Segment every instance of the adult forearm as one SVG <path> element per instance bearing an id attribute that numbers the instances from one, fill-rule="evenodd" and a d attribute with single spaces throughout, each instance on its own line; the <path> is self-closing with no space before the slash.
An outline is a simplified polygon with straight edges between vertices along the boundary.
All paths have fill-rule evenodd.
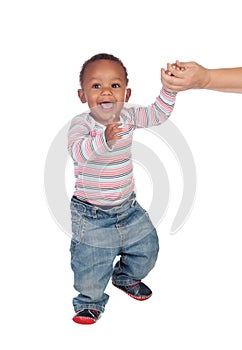
<path id="1" fill-rule="evenodd" d="M 242 93 L 242 67 L 232 68 L 208 69 L 197 63 L 192 61 L 190 62 L 182 62 L 176 61 L 176 63 L 167 65 L 167 71 L 162 70 L 162 81 L 167 87 L 173 91 L 182 91 L 190 89 L 207 89 L 228 92 L 233 92 Z"/>
<path id="2" fill-rule="evenodd" d="M 208 78 L 209 76 L 208 82 L 203 87 L 207 89 L 227 92 L 233 92 L 242 93 L 242 67 L 238 67 L 240 68 L 232 68 L 212 69 L 208 69 Z"/>

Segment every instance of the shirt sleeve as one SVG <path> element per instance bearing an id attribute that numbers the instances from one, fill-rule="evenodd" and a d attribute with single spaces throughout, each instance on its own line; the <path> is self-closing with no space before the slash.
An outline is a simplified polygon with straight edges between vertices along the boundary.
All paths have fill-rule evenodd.
<path id="1" fill-rule="evenodd" d="M 166 91 L 164 88 L 162 88 L 159 95 L 154 103 L 149 106 L 145 107 L 135 107 L 133 113 L 133 119 L 134 125 L 138 128 L 147 128 L 152 126 L 156 126 L 166 121 L 170 116 L 174 108 L 176 96 L 176 93 Z"/>
<path id="2" fill-rule="evenodd" d="M 68 150 L 71 156 L 75 162 L 82 163 L 94 159 L 107 152 L 111 150 L 107 144 L 105 139 L 105 135 L 104 130 L 94 130 L 88 122 L 81 115 L 74 118 L 69 129 L 68 136 Z"/>

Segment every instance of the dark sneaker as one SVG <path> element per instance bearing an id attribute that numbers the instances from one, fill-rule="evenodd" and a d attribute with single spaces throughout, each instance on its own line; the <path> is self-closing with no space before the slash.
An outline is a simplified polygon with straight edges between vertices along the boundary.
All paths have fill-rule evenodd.
<path id="1" fill-rule="evenodd" d="M 72 320 L 77 323 L 80 324 L 94 324 L 101 316 L 101 312 L 97 310 L 86 309 L 82 309 L 76 313 Z"/>
<path id="2" fill-rule="evenodd" d="M 146 300 L 152 296 L 152 292 L 149 287 L 144 284 L 143 282 L 139 282 L 128 286 L 120 286 L 113 283 L 114 286 L 120 289 L 130 296 L 131 297 L 137 300 L 144 301 L 142 300 Z"/>

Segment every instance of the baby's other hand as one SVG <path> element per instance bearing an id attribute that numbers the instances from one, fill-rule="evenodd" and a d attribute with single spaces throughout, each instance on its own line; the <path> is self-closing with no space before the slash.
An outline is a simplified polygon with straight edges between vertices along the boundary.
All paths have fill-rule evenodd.
<path id="1" fill-rule="evenodd" d="M 121 128 L 122 124 L 121 122 L 115 122 L 117 123 L 108 124 L 106 127 L 105 131 L 105 135 L 106 141 L 109 147 L 112 148 L 112 147 L 116 142 L 118 140 L 122 138 L 123 137 L 119 135 L 123 130 L 123 128 Z"/>

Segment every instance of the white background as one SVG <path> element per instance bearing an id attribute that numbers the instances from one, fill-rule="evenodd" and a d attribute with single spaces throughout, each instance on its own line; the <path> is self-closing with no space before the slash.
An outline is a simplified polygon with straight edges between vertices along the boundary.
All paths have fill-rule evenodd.
<path id="1" fill-rule="evenodd" d="M 193 153 L 196 164 L 198 186 L 195 204 L 189 219 L 176 235 L 170 235 L 169 230 L 182 192 L 180 174 L 174 162 L 170 165 L 171 202 L 166 217 L 158 229 L 161 249 L 157 265 L 146 280 L 155 295 L 144 303 L 136 302 L 109 285 L 110 300 L 102 319 L 94 326 L 80 326 L 72 322 L 72 297 L 77 294 L 72 287 L 73 278 L 70 266 L 69 246 L 70 240 L 54 222 L 46 204 L 44 189 L 44 166 L 47 153 L 54 136 L 71 118 L 86 109 L 77 99 L 78 76 L 82 63 L 92 55 L 101 52 L 108 52 L 120 57 L 128 69 L 133 94 L 130 103 L 147 104 L 153 102 L 160 88 L 160 69 L 168 62 L 194 60 L 207 67 L 229 67 L 242 65 L 241 34 L 241 1 L 232 0 L 228 2 L 210 1 L 207 5 L 189 0 L 165 2 L 152 0 L 146 2 L 82 1 L 5 1 L 0 10 L 1 56 L 1 203 L 1 303 L 0 308 L 2 349 L 32 349 L 83 348 L 91 349 L 156 348 L 168 350 L 228 349 L 241 350 L 242 346 L 242 294 L 241 273 L 242 265 L 241 244 L 242 225 L 241 220 L 242 176 L 241 164 L 242 95 L 197 90 L 184 92 L 178 95 L 172 121 L 184 135 Z M 141 202 L 145 197 L 140 189 Z"/>

